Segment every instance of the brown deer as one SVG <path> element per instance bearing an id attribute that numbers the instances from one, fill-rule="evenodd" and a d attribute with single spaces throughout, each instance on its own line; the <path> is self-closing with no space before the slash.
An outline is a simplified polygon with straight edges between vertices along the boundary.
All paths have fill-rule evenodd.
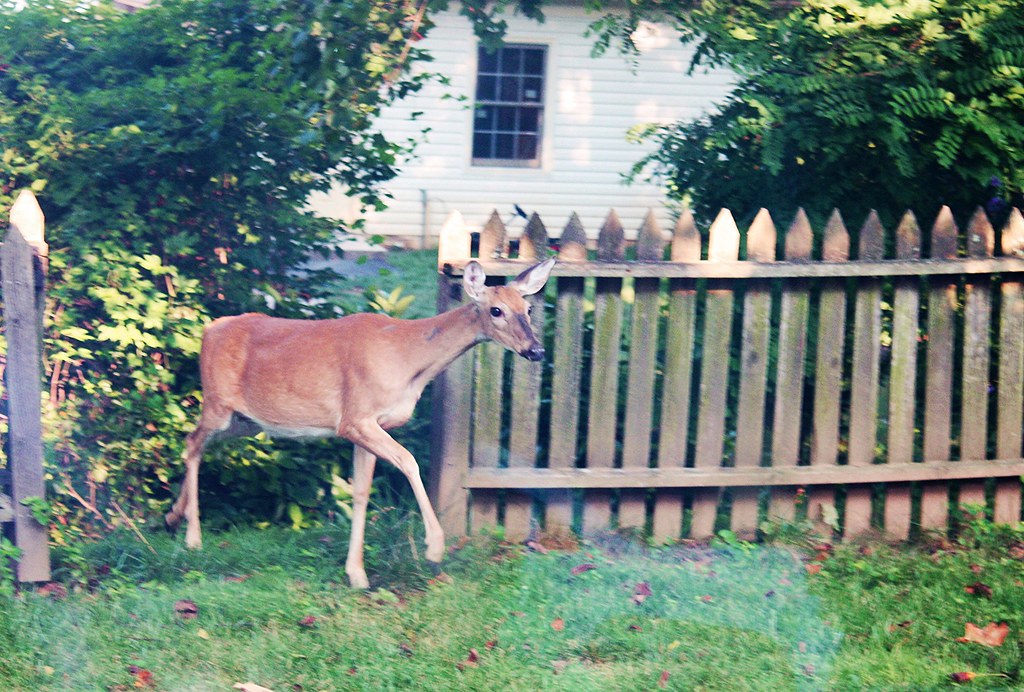
<path id="1" fill-rule="evenodd" d="M 462 285 L 471 302 L 435 317 L 406 321 L 379 314 L 356 314 L 329 320 L 291 320 L 253 313 L 216 319 L 205 331 L 200 358 L 203 398 L 202 412 L 196 430 L 187 436 L 185 455 L 186 475 L 179 495 L 165 521 L 174 530 L 184 516 L 187 520 L 186 545 L 192 549 L 202 547 L 198 502 L 198 471 L 203 448 L 213 440 L 267 431 L 268 435 L 298 438 L 338 436 L 354 442 L 352 532 L 345 570 L 353 587 L 369 587 L 363 563 L 363 542 L 367 505 L 376 457 L 392 462 L 409 480 L 425 523 L 426 560 L 439 564 L 444 553 L 444 533 L 425 491 L 415 458 L 386 432 L 407 422 L 426 385 L 463 353 L 482 341 L 494 340 L 531 361 L 543 360 L 544 350 L 530 324 L 530 304 L 524 297 L 541 291 L 556 260 L 550 259 L 530 267 L 505 286 L 486 286 L 484 269 L 474 261 L 466 265 Z"/>

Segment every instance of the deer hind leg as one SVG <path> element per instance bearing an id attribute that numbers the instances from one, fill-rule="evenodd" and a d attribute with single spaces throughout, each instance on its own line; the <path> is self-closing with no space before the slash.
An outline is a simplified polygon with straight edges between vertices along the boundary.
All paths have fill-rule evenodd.
<path id="1" fill-rule="evenodd" d="M 365 423 L 351 426 L 344 430 L 343 436 L 377 456 L 394 464 L 407 478 L 413 490 L 423 518 L 425 529 L 426 557 L 428 561 L 437 564 L 443 559 L 445 538 L 443 530 L 435 514 L 420 476 L 419 467 L 413 455 L 395 440 L 373 420 Z"/>
<path id="2" fill-rule="evenodd" d="M 346 564 L 346 573 L 353 588 L 362 589 L 370 588 L 363 561 L 363 552 L 366 515 L 376 456 L 359 445 L 355 445 L 353 460 L 353 504 L 351 536 Z"/>
<path id="3" fill-rule="evenodd" d="M 180 493 L 171 510 L 165 517 L 165 523 L 169 530 L 175 530 L 183 517 L 187 520 L 186 547 L 198 549 L 202 544 L 198 500 L 198 473 L 203 451 L 207 444 L 214 439 L 235 434 L 241 434 L 241 426 L 236 426 L 231 412 L 214 412 L 213 408 L 205 407 L 195 430 L 186 437 L 184 460 L 186 467 L 186 474 L 181 487 Z"/>

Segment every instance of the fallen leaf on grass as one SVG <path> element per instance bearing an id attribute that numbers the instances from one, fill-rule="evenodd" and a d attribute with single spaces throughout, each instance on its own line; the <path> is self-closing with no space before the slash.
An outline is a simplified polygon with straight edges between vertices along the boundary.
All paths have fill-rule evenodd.
<path id="1" fill-rule="evenodd" d="M 225 581 L 233 583 L 240 583 L 244 582 L 249 579 L 252 575 L 240 575 L 238 576 L 229 576 L 225 577 Z"/>
<path id="2" fill-rule="evenodd" d="M 525 542 L 525 546 L 530 550 L 543 554 L 547 554 L 549 551 L 543 544 L 536 540 L 531 539 Z"/>
<path id="3" fill-rule="evenodd" d="M 983 628 L 979 627 L 972 623 L 968 622 L 965 626 L 965 636 L 956 639 L 957 642 L 977 643 L 985 646 L 994 647 L 1001 646 L 1009 632 L 1009 626 L 1005 623 L 990 623 Z"/>
<path id="4" fill-rule="evenodd" d="M 951 680 L 956 683 L 964 683 L 968 682 L 972 680 L 976 677 L 975 673 L 967 671 L 957 672 L 950 674 Z"/>
<path id="5" fill-rule="evenodd" d="M 662 689 L 666 689 L 668 685 L 669 675 L 670 675 L 668 670 L 663 670 L 659 678 L 658 687 Z"/>
<path id="6" fill-rule="evenodd" d="M 808 574 L 813 575 L 820 573 L 822 566 L 820 563 L 813 562 L 806 565 L 805 567 Z"/>
<path id="7" fill-rule="evenodd" d="M 42 596 L 49 597 L 55 600 L 61 600 L 67 597 L 67 589 L 61 584 L 57 582 L 51 582 L 40 586 L 37 590 L 37 594 Z"/>
<path id="8" fill-rule="evenodd" d="M 154 687 L 155 685 L 152 672 L 140 667 L 132 665 L 128 667 L 128 672 L 134 676 L 134 686 L 137 688 L 141 688 Z"/>
<path id="9" fill-rule="evenodd" d="M 556 660 L 552 661 L 553 671 L 555 675 L 562 673 L 569 664 L 570 662 L 566 660 Z"/>
<path id="10" fill-rule="evenodd" d="M 400 653 L 404 656 L 411 657 L 415 654 L 412 648 L 407 642 L 401 642 L 399 646 Z"/>
<path id="11" fill-rule="evenodd" d="M 551 623 L 551 628 L 555 631 L 560 632 L 564 630 L 565 624 L 563 618 L 558 617 L 554 619 Z"/>
<path id="12" fill-rule="evenodd" d="M 893 624 L 888 627 L 888 631 L 891 633 L 896 631 L 899 629 L 904 629 L 909 627 L 913 622 L 909 620 L 905 620 L 898 623 Z"/>
<path id="13" fill-rule="evenodd" d="M 239 690 L 242 692 L 274 692 L 270 689 L 251 682 L 246 682 L 244 683 L 237 683 L 233 685 L 233 689 Z"/>
<path id="14" fill-rule="evenodd" d="M 641 605 L 652 593 L 649 583 L 645 582 L 640 582 L 635 585 L 632 601 L 637 605 Z"/>
<path id="15" fill-rule="evenodd" d="M 487 650 L 491 650 L 495 648 L 495 647 L 498 643 L 498 640 L 491 640 L 487 642 L 486 641 L 485 647 Z"/>
<path id="16" fill-rule="evenodd" d="M 573 567 L 571 570 L 571 573 L 574 577 L 591 570 L 597 569 L 596 565 L 592 563 L 583 563 Z"/>
<path id="17" fill-rule="evenodd" d="M 300 620 L 299 619 L 298 624 L 300 627 L 309 628 L 316 626 L 317 622 L 317 618 L 311 615 L 307 615 Z"/>
<path id="18" fill-rule="evenodd" d="M 991 599 L 993 594 L 992 588 L 989 586 L 979 581 L 965 587 L 965 591 L 969 594 L 981 598 Z"/>
<path id="19" fill-rule="evenodd" d="M 195 619 L 198 615 L 198 607 L 195 602 L 187 599 L 182 599 L 175 602 L 173 607 L 176 615 L 181 619 L 186 620 Z"/>

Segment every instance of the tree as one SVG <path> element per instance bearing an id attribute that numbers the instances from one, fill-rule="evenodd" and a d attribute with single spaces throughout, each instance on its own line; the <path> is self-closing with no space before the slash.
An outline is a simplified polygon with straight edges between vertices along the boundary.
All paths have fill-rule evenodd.
<path id="1" fill-rule="evenodd" d="M 962 215 L 983 204 L 998 219 L 1024 188 L 1024 4 L 1018 0 L 963 1 L 959 0 L 811 0 L 804 2 L 760 0 L 738 3 L 709 0 L 671 5 L 657 2 L 633 2 L 630 15 L 604 19 L 604 35 L 626 36 L 639 20 L 665 11 L 685 42 L 697 46 L 691 69 L 724 65 L 737 72 L 736 88 L 718 110 L 695 121 L 648 128 L 640 134 L 656 143 L 658 149 L 635 167 L 634 175 L 653 175 L 667 181 L 675 198 L 687 198 L 707 216 L 723 206 L 745 216 L 763 205 L 788 214 L 800 206 L 821 214 L 836 206 L 853 219 L 875 207 L 889 221 L 909 207 L 926 219 L 943 203 Z"/>
<path id="2" fill-rule="evenodd" d="M 177 474 L 183 434 L 194 425 L 198 381 L 196 359 L 202 326 L 217 315 L 271 307 L 278 315 L 334 316 L 335 306 L 323 302 L 325 277 L 295 270 L 302 261 L 333 239 L 334 226 L 304 210 L 309 193 L 339 183 L 369 206 L 382 204 L 376 184 L 391 177 L 401 144 L 389 142 L 372 126 L 379 109 L 417 88 L 422 78 L 410 78 L 404 69 L 420 55 L 414 41 L 430 27 L 415 2 L 320 3 L 303 0 L 221 0 L 212 3 L 165 0 L 133 15 L 73 0 L 40 1 L 0 0 L 0 208 L 6 208 L 19 189 L 32 186 L 42 198 L 51 250 L 51 316 L 47 338 L 51 467 L 57 507 L 72 521 L 117 521 L 115 499 L 130 511 L 159 510 L 169 495 L 168 482 Z M 221 503 L 267 515 L 289 503 L 315 507 L 333 486 L 331 470 L 314 448 L 291 455 L 256 443 L 242 452 L 225 453 L 225 463 L 212 474 L 224 491 Z"/>

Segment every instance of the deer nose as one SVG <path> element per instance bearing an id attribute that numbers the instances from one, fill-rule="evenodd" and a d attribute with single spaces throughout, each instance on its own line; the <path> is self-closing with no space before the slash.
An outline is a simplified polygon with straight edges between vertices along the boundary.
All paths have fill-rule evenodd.
<path id="1" fill-rule="evenodd" d="M 544 348 L 538 345 L 529 348 L 521 352 L 521 355 L 528 360 L 534 362 L 543 360 L 545 353 Z"/>

